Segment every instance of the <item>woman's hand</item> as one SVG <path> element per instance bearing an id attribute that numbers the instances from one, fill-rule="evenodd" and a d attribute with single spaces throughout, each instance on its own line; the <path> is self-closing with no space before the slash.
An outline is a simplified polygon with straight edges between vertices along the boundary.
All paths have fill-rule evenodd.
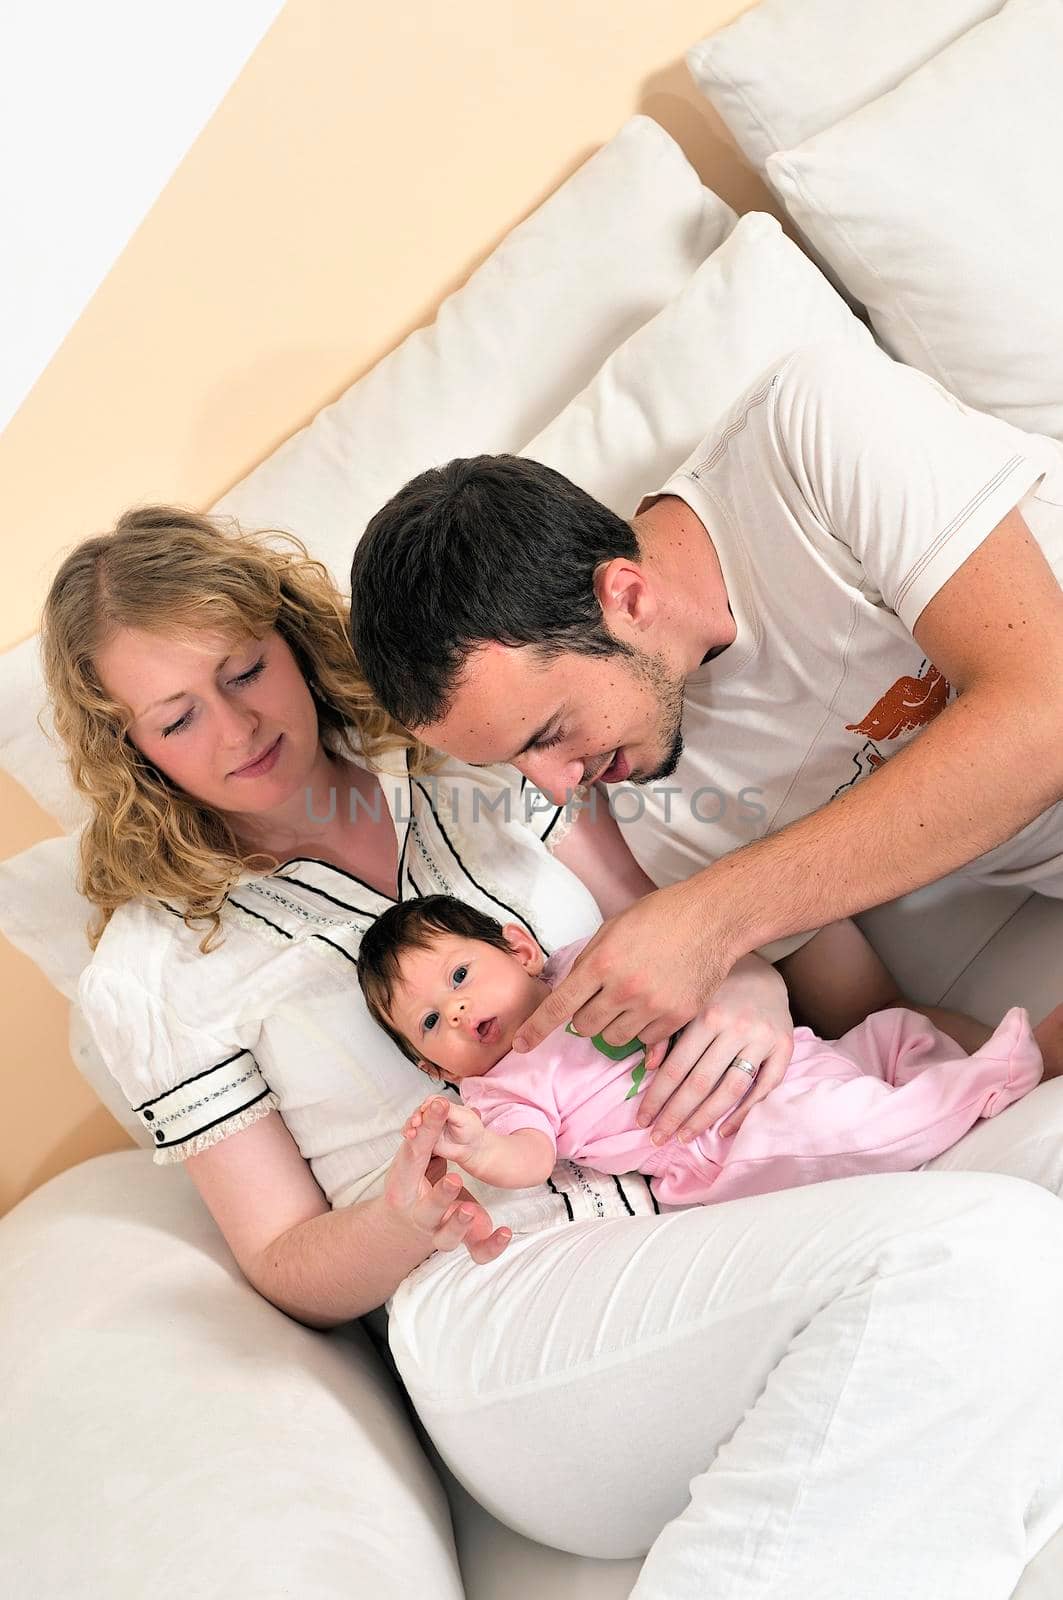
<path id="1" fill-rule="evenodd" d="M 456 1174 L 447 1174 L 445 1159 L 435 1151 L 453 1106 L 441 1097 L 432 1097 L 411 1117 L 404 1130 L 402 1142 L 389 1170 L 384 1201 L 424 1238 L 429 1249 L 448 1251 L 464 1244 L 473 1260 L 482 1265 L 496 1259 L 507 1247 L 513 1234 L 508 1228 L 494 1228 L 489 1214 L 467 1191 Z"/>
<path id="2" fill-rule="evenodd" d="M 733 1106 L 736 1112 L 720 1130 L 725 1136 L 736 1132 L 753 1106 L 782 1080 L 793 1051 L 793 1028 L 785 983 L 773 967 L 754 954 L 740 959 L 713 997 L 712 1003 L 684 1028 L 662 1062 L 665 1044 L 656 1044 L 647 1051 L 647 1066 L 657 1068 L 648 1078 L 637 1120 L 643 1128 L 654 1122 L 653 1142 L 661 1145 L 677 1133 L 683 1143 L 712 1126 Z M 731 1063 L 741 1058 L 758 1069 L 754 1079 Z"/>
<path id="3" fill-rule="evenodd" d="M 435 1096 L 427 1099 L 408 1119 L 403 1131 L 404 1138 L 411 1139 L 421 1127 L 428 1116 L 433 1117 L 433 1125 L 441 1122 L 433 1147 L 435 1155 L 456 1163 L 475 1176 L 474 1165 L 476 1157 L 482 1152 L 485 1142 L 485 1130 L 479 1112 L 463 1103 Z"/>

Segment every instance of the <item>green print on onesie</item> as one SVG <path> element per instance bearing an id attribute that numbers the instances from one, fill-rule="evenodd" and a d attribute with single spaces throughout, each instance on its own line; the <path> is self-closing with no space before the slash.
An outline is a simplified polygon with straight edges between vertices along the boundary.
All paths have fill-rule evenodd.
<path id="1" fill-rule="evenodd" d="M 632 1085 L 624 1100 L 637 1096 L 646 1073 L 645 1060 L 645 1047 L 641 1040 L 635 1038 L 620 1046 L 613 1046 L 607 1043 L 601 1035 L 594 1035 L 589 1041 L 599 1053 L 611 1060 L 618 1062 L 636 1051 L 643 1051 L 643 1059 L 631 1070 Z M 570 1022 L 566 1026 L 566 1032 L 581 1038 Z"/>

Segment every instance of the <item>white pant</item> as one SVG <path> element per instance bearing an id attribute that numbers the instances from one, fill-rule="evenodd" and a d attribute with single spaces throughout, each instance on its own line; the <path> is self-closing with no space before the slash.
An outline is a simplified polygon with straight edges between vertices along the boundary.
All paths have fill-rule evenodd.
<path id="1" fill-rule="evenodd" d="M 648 1554 L 632 1596 L 649 1600 L 1007 1600 L 1030 1559 L 1063 1523 L 1063 1207 L 1042 1188 L 1004 1176 L 927 1171 L 847 1180 L 660 1216 L 568 1225 L 515 1240 L 498 1263 L 479 1269 L 462 1254 L 431 1258 L 399 1289 L 391 1308 L 390 1339 L 398 1367 L 427 1430 L 456 1476 L 499 1519 L 540 1542 L 601 1558 Z M 1058 1079 L 975 1131 L 932 1165 L 1020 1172 L 1063 1195 L 1063 1081 Z"/>

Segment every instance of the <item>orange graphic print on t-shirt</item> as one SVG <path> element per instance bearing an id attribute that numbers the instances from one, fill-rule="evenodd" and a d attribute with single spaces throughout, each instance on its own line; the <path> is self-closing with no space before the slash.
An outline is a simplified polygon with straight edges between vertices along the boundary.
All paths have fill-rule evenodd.
<path id="1" fill-rule="evenodd" d="M 857 732 L 874 741 L 890 740 L 926 725 L 944 709 L 950 693 L 949 681 L 932 664 L 927 663 L 924 675 L 917 677 L 907 675 L 898 679 L 875 704 L 860 723 L 846 725 L 846 731 Z"/>

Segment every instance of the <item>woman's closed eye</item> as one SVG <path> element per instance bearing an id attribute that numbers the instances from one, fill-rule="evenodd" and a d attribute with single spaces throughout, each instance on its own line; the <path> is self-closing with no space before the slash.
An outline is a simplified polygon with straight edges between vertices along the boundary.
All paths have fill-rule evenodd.
<path id="1" fill-rule="evenodd" d="M 250 668 L 245 672 L 230 680 L 230 687 L 243 687 L 256 679 L 264 669 L 266 658 L 262 657 Z M 166 738 L 187 726 L 192 716 L 191 709 L 172 724 L 162 729 L 162 737 Z"/>

